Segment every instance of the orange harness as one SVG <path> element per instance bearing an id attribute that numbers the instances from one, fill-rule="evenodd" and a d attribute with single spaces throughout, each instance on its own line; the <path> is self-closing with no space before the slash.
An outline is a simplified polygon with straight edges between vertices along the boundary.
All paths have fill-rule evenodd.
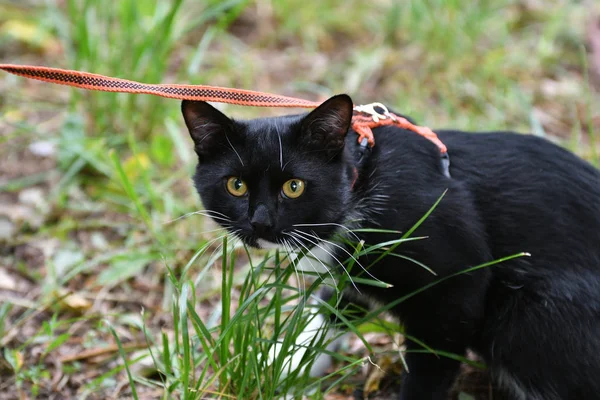
<path id="1" fill-rule="evenodd" d="M 196 100 L 225 103 L 245 106 L 276 107 L 317 108 L 321 103 L 302 99 L 254 91 L 202 85 L 160 84 L 148 84 L 91 73 L 38 66 L 5 64 L 0 64 L 0 69 L 10 73 L 32 79 L 97 91 L 128 93 L 139 94 L 141 93 L 182 100 Z M 445 175 L 449 176 L 448 169 L 449 164 L 446 147 L 432 130 L 426 127 L 414 125 L 406 119 L 389 112 L 382 103 L 372 103 L 371 104 L 354 106 L 352 122 L 352 128 L 358 133 L 358 141 L 364 149 L 367 143 L 371 148 L 375 144 L 372 129 L 381 126 L 394 126 L 415 132 L 436 144 L 442 156 L 442 164 Z"/>

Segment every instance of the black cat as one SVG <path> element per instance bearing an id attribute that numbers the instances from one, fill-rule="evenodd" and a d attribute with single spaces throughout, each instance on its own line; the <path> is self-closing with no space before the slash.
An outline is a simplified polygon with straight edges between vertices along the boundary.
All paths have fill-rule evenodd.
<path id="1" fill-rule="evenodd" d="M 379 302 L 388 303 L 445 276 L 482 263 L 524 251 L 532 255 L 454 277 L 399 304 L 393 311 L 403 322 L 407 333 L 435 349 L 463 355 L 468 347 L 484 357 L 498 386 L 506 388 L 513 399 L 600 399 L 600 172 L 564 149 L 538 137 L 503 132 L 473 134 L 456 131 L 436 131 L 451 156 L 450 178 L 444 175 L 437 146 L 417 134 L 394 127 L 375 128 L 376 146 L 359 162 L 357 137 L 350 129 L 353 102 L 347 95 L 334 96 L 309 114 L 234 122 L 207 103 L 184 101 L 181 108 L 200 160 L 194 180 L 205 207 L 213 211 L 217 220 L 252 246 L 267 247 L 295 237 L 294 243 L 312 248 L 316 237 L 328 240 L 350 221 L 360 221 L 360 226 L 407 232 L 446 191 L 438 206 L 414 234 L 428 239 L 403 243 L 397 251 L 431 267 L 437 277 L 411 261 L 386 256 L 369 271 L 380 280 L 393 284 L 393 289 L 359 286 L 360 291 Z M 409 351 L 423 348 L 409 340 L 406 358 L 410 372 L 404 375 L 400 399 L 445 399 L 458 371 L 460 363 L 447 357 Z M 360 240 L 373 244 L 391 239 L 385 234 L 359 233 Z M 358 260 L 367 266 L 370 260 Z"/>

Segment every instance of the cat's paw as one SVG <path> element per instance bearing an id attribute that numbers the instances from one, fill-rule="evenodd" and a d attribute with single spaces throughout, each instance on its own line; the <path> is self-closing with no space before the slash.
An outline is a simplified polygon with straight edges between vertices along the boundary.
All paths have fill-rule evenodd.
<path id="1" fill-rule="evenodd" d="M 292 348 L 287 352 L 291 353 L 284 359 L 282 378 L 295 371 L 301 374 L 309 363 L 303 359 L 308 348 L 316 343 L 326 343 L 325 352 L 318 353 L 315 359 L 312 363 L 309 374 L 314 377 L 323 376 L 332 364 L 333 360 L 330 354 L 338 350 L 346 335 L 340 335 L 338 331 L 329 326 L 329 323 L 322 314 L 314 314 L 305 328 L 298 336 Z M 269 364 L 272 364 L 279 356 L 282 344 L 278 341 L 271 349 L 269 353 Z M 318 335 L 324 335 L 322 339 Z"/>

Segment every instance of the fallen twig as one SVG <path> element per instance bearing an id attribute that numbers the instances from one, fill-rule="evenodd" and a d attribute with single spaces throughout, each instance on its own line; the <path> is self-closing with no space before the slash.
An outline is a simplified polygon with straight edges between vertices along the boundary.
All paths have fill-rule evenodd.
<path id="1" fill-rule="evenodd" d="M 67 355 L 59 358 L 60 363 L 67 363 L 86 359 L 104 355 L 118 352 L 119 350 L 118 346 L 115 344 L 105 347 L 86 350 L 75 354 Z M 133 343 L 123 344 L 123 349 L 126 351 L 137 350 L 147 348 L 147 344 L 144 342 L 137 342 Z"/>

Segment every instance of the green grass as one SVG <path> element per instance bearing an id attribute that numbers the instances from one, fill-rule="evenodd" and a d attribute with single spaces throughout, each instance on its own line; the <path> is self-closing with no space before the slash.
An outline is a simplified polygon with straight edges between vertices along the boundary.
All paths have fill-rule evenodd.
<path id="1" fill-rule="evenodd" d="M 249 260 L 238 272 L 235 267 L 235 246 L 229 247 L 225 237 L 219 254 L 222 274 L 220 307 L 215 308 L 207 324 L 197 313 L 195 284 L 184 277 L 177 280 L 171 275 L 172 282 L 176 289 L 172 310 L 175 332 L 175 344 L 170 343 L 164 336 L 162 343 L 154 343 L 152 338 L 148 338 L 150 353 L 160 375 L 162 387 L 169 388 L 168 394 L 194 399 L 217 393 L 226 398 L 274 398 L 285 393 L 296 396 L 309 395 L 313 398 L 321 398 L 336 387 L 330 383 L 336 383 L 357 372 L 366 361 L 366 357 L 351 357 L 325 351 L 328 341 L 324 336 L 318 336 L 306 346 L 306 351 L 297 369 L 290 370 L 289 357 L 297 348 L 295 344 L 296 339 L 317 311 L 327 314 L 335 314 L 342 322 L 343 330 L 354 332 L 362 341 L 373 356 L 374 352 L 362 334 L 378 328 L 389 334 L 395 331 L 401 331 L 401 327 L 376 322 L 379 315 L 418 293 L 455 276 L 491 266 L 526 254 L 520 254 L 471 268 L 436 281 L 420 290 L 370 312 L 361 319 L 349 319 L 342 314 L 334 296 L 331 303 L 324 303 L 315 293 L 325 276 L 315 276 L 307 283 L 303 278 L 290 285 L 295 273 L 293 266 L 301 258 L 294 260 L 279 253 L 269 254 L 254 264 L 247 248 L 243 249 Z M 330 354 L 343 366 L 325 377 L 311 378 L 308 373 L 316 355 L 322 352 Z M 375 245 L 364 249 L 357 247 L 355 254 L 387 254 L 386 248 Z M 334 275 L 338 290 L 349 284 L 347 274 Z M 476 365 L 462 356 L 436 351 L 439 356 L 451 357 Z M 406 234 L 387 245 L 394 248 L 409 239 Z M 362 283 L 380 285 L 380 282 L 356 278 Z M 239 287 L 237 302 L 232 296 L 234 285 Z M 199 274 L 204 275 L 213 264 L 209 263 Z M 347 268 L 352 268 L 352 258 L 345 262 Z M 280 350 L 275 358 L 272 353 L 274 346 Z M 237 274 L 242 274 L 242 282 L 236 284 Z M 424 345 L 424 350 L 437 351 Z M 232 303 L 237 303 L 232 311 Z"/>
<path id="2" fill-rule="evenodd" d="M 285 376 L 285 363 L 293 338 L 311 318 L 316 284 L 299 289 L 296 275 L 284 253 L 253 253 L 220 237 L 213 224 L 199 214 L 172 220 L 201 208 L 190 182 L 195 160 L 181 120 L 178 102 L 154 97 L 79 91 L 2 75 L 0 81 L 0 203 L 18 206 L 8 217 L 15 229 L 0 252 L 0 267 L 15 281 L 16 289 L 0 288 L 0 369 L 2 390 L 46 398 L 55 387 L 66 397 L 210 398 L 272 399 L 277 394 L 313 389 L 313 399 L 349 391 L 368 354 L 373 360 L 396 352 L 394 345 L 381 349 L 365 341 L 365 352 L 354 356 L 336 352 L 336 372 L 317 380 L 297 371 Z M 521 1 L 476 1 L 468 4 L 454 0 L 367 2 L 355 0 L 345 2 L 255 1 L 127 0 L 112 4 L 97 0 L 48 1 L 44 2 L 0 2 L 0 61 L 78 69 L 140 81 L 222 85 L 316 98 L 346 91 L 358 102 L 380 101 L 428 126 L 481 130 L 516 129 L 554 137 L 597 164 L 598 94 L 589 79 L 583 44 L 586 18 L 592 12 L 576 2 L 556 1 L 540 7 Z M 395 331 L 402 328 L 377 318 L 384 308 L 369 313 L 369 320 L 344 321 L 363 340 L 366 333 Z M 47 160 L 32 156 L 26 146 L 37 141 L 50 141 L 58 151 Z M 230 114 L 243 118 L 285 112 L 280 110 L 223 107 Z M 325 344 L 322 338 L 311 344 L 302 362 L 307 368 Z M 33 205 L 22 200 L 36 188 L 44 195 Z M 275 342 L 283 349 L 276 361 L 267 362 Z M 338 312 L 334 304 L 319 305 L 330 312 Z M 388 251 L 373 247 L 357 249 L 361 252 Z M 401 239 L 385 246 L 401 246 Z"/>

